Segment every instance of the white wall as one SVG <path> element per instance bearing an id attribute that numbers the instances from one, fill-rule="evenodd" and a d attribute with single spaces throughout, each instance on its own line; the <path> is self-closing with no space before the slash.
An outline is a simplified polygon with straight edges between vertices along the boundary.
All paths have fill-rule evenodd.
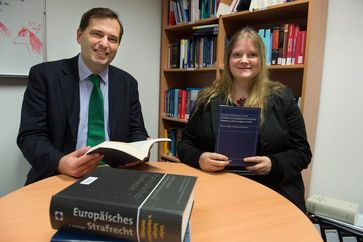
<path id="1" fill-rule="evenodd" d="M 140 96 L 146 127 L 151 137 L 158 137 L 158 131 L 159 84 L 161 28 L 161 0 L 109 0 L 105 1 L 93 0 L 46 0 L 47 26 L 46 30 L 47 52 L 47 60 L 53 60 L 72 57 L 76 55 L 80 49 L 76 41 L 76 32 L 82 13 L 93 7 L 108 7 L 117 11 L 124 26 L 124 35 L 116 57 L 112 64 L 125 70 L 131 74 L 138 80 Z M 18 78 L 0 77 L 0 109 L 1 113 L 0 130 L 0 197 L 24 185 L 29 166 L 16 145 L 16 140 L 20 119 L 20 112 L 22 99 L 26 84 L 26 78 Z M 157 160 L 156 146 L 152 148 L 151 160 Z"/>
<path id="2" fill-rule="evenodd" d="M 310 190 L 310 194 L 320 194 L 354 202 L 359 203 L 363 213 L 363 191 L 362 187 L 363 169 L 363 160 L 361 151 L 363 150 L 363 103 L 362 99 L 363 93 L 363 80 L 362 76 L 363 64 L 363 33 L 362 29 L 363 23 L 363 0 L 329 0 L 327 29 L 323 76 L 321 92 L 315 152 L 313 160 L 312 175 Z"/>
<path id="3" fill-rule="evenodd" d="M 1 196 L 24 185 L 25 181 L 26 175 L 30 167 L 21 154 L 16 144 L 16 138 L 18 131 L 20 120 L 20 109 L 26 81 L 21 78 L 10 78 L 0 77 L 0 111 L 1 115 L 0 124 L 0 196 Z"/>

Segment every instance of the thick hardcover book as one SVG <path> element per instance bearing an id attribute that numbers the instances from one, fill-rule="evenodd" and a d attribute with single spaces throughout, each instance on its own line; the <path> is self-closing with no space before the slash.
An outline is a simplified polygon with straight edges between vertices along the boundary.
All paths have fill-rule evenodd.
<path id="1" fill-rule="evenodd" d="M 232 106 L 220 105 L 219 120 L 219 124 L 215 148 L 216 152 L 226 155 L 231 160 L 229 168 L 236 168 L 243 169 L 248 164 L 243 161 L 244 158 L 255 155 L 256 151 L 258 135 L 260 110 L 259 108 L 249 108 Z"/>
<path id="2" fill-rule="evenodd" d="M 50 206 L 50 220 L 53 229 L 70 229 L 106 235 L 130 241 L 151 241 L 158 242 L 183 241 L 192 209 L 193 201 L 193 193 L 196 177 L 140 171 L 104 167 L 98 169 L 85 178 L 80 180 L 52 196 Z"/>
<path id="3" fill-rule="evenodd" d="M 149 156 L 150 150 L 153 144 L 159 142 L 171 142 L 171 140 L 167 138 L 157 138 L 153 139 L 149 139 L 141 141 L 127 143 L 123 142 L 113 141 L 105 141 L 91 148 L 86 154 L 100 153 L 100 154 L 104 155 L 103 161 L 111 166 L 117 166 L 126 164 L 131 162 L 140 161 L 146 161 Z"/>
<path id="4" fill-rule="evenodd" d="M 84 241 L 91 242 L 132 242 L 130 241 L 121 239 L 105 235 L 96 234 L 87 232 L 72 230 L 66 230 L 60 229 L 55 233 L 51 239 L 51 242 L 86 242 Z M 190 242 L 190 234 L 189 223 L 188 223 L 183 242 Z"/>

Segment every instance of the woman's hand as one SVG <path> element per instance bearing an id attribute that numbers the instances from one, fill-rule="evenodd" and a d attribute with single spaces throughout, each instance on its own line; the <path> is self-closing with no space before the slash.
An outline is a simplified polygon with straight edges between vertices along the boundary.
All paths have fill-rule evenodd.
<path id="1" fill-rule="evenodd" d="M 213 171 L 213 172 L 222 170 L 229 164 L 229 160 L 227 156 L 221 154 L 208 152 L 203 152 L 199 159 L 199 164 L 201 169 L 205 171 Z"/>
<path id="2" fill-rule="evenodd" d="M 266 175 L 270 174 L 272 165 L 270 158 L 265 156 L 255 156 L 253 157 L 248 157 L 244 159 L 244 162 L 249 163 L 251 163 L 251 165 L 247 166 L 246 167 L 247 170 L 252 172 L 258 175 Z"/>

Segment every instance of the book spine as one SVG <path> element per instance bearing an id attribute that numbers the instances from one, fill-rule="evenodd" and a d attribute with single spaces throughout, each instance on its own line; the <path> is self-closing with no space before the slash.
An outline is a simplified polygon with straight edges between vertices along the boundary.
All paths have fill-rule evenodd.
<path id="1" fill-rule="evenodd" d="M 271 65 L 271 29 L 265 29 L 265 33 L 266 47 L 265 45 L 266 49 L 266 63 L 267 65 Z"/>
<path id="2" fill-rule="evenodd" d="M 172 25 L 176 25 L 176 20 L 175 15 L 174 8 L 173 4 L 176 4 L 172 1 L 170 1 L 169 4 L 169 25 L 174 26 Z"/>
<path id="3" fill-rule="evenodd" d="M 277 64 L 280 65 L 285 65 L 284 50 L 284 46 L 285 32 L 284 25 L 280 25 L 278 26 L 279 30 L 278 45 L 278 57 Z"/>
<path id="4" fill-rule="evenodd" d="M 304 64 L 305 55 L 306 41 L 306 31 L 299 31 L 301 32 L 300 36 L 301 40 L 300 39 L 301 43 L 300 49 L 298 53 L 298 64 Z"/>
<path id="5" fill-rule="evenodd" d="M 181 93 L 181 106 L 180 119 L 185 119 L 186 117 L 186 97 L 187 95 L 186 90 L 182 90 Z"/>
<path id="6" fill-rule="evenodd" d="M 289 24 L 285 23 L 287 24 L 282 24 L 281 28 L 282 28 L 284 33 L 283 36 L 283 43 L 282 58 L 281 63 L 282 65 L 286 65 L 287 56 L 288 40 L 288 28 Z"/>
<path id="7" fill-rule="evenodd" d="M 278 26 L 274 26 L 272 30 L 272 37 L 271 56 L 271 63 L 272 65 L 276 65 L 278 64 L 279 48 L 279 28 Z"/>
<path id="8" fill-rule="evenodd" d="M 293 46 L 293 41 L 295 28 L 295 24 L 290 23 L 288 29 L 288 39 L 287 52 L 286 65 L 290 65 L 292 64 L 292 60 L 293 50 L 292 52 Z"/>
<path id="9" fill-rule="evenodd" d="M 297 64 L 297 58 L 294 56 L 296 56 L 297 48 L 297 44 L 298 34 L 300 30 L 300 27 L 297 23 L 294 28 L 293 37 L 292 54 L 292 58 L 291 63 L 292 65 Z"/>

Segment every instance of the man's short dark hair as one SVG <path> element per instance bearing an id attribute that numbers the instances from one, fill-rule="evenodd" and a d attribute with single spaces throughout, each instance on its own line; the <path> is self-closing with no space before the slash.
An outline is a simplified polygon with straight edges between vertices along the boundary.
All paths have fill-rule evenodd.
<path id="1" fill-rule="evenodd" d="M 118 17 L 118 14 L 112 10 L 108 8 L 103 8 L 99 7 L 97 8 L 93 8 L 89 10 L 83 14 L 80 22 L 79 29 L 80 31 L 84 31 L 88 26 L 92 18 L 107 18 L 116 19 L 118 22 L 120 26 L 120 32 L 119 41 L 121 41 L 121 38 L 123 34 L 123 27 Z"/>

